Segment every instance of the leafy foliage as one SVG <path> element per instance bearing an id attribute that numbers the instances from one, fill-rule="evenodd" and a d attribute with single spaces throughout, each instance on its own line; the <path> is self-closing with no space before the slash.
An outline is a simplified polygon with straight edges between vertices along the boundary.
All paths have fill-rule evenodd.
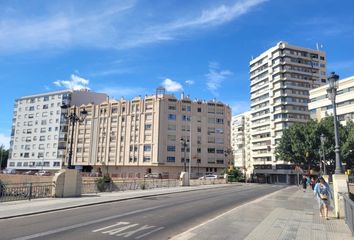
<path id="1" fill-rule="evenodd" d="M 322 133 L 325 137 L 324 146 L 324 152 L 327 166 L 333 167 L 335 163 L 335 155 L 334 148 L 335 150 L 334 130 L 333 117 L 327 117 L 318 122 L 311 120 L 304 124 L 298 123 L 293 124 L 289 128 L 284 130 L 282 137 L 276 149 L 277 158 L 285 161 L 304 166 L 306 168 L 311 168 L 319 166 L 321 146 L 321 141 L 320 137 Z M 352 167 L 354 156 L 354 123 L 348 122 L 345 127 L 344 127 L 339 124 L 339 131 L 341 146 L 341 151 L 343 158 L 347 163 L 347 168 Z"/>
<path id="2" fill-rule="evenodd" d="M 7 149 L 5 149 L 4 145 L 1 145 L 0 148 L 0 169 L 2 169 L 6 168 L 7 164 L 7 160 L 9 156 L 9 150 Z"/>
<path id="3" fill-rule="evenodd" d="M 99 178 L 98 177 L 95 181 L 96 185 L 98 190 L 101 192 L 109 191 L 111 187 L 112 179 L 107 175 L 104 176 Z"/>

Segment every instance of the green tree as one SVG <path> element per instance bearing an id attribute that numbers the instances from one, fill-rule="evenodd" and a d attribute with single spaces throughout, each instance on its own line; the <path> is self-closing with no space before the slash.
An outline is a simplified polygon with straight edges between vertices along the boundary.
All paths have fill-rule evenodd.
<path id="1" fill-rule="evenodd" d="M 0 169 L 2 169 L 6 168 L 7 164 L 7 160 L 9 155 L 9 150 L 7 149 L 5 149 L 4 145 L 1 145 L 0 148 Z"/>
<path id="2" fill-rule="evenodd" d="M 354 166 L 354 123 L 350 121 L 346 123 L 345 130 L 345 135 L 346 135 L 342 144 L 341 152 L 342 154 L 343 159 L 346 163 L 346 168 L 348 169 L 352 169 Z"/>
<path id="3" fill-rule="evenodd" d="M 293 163 L 297 165 L 302 165 L 306 167 L 317 166 L 319 163 L 319 156 L 318 152 L 319 146 L 319 130 L 317 122 L 311 120 L 304 124 L 298 123 L 292 124 L 289 128 L 284 130 L 282 137 L 276 149 L 276 154 L 279 159 L 287 161 Z"/>
<path id="4" fill-rule="evenodd" d="M 327 167 L 327 169 L 334 169 L 335 161 L 335 153 L 334 151 L 335 147 L 334 130 L 333 117 L 327 117 L 318 122 L 311 120 L 304 124 L 298 123 L 293 124 L 289 128 L 284 130 L 282 137 L 276 149 L 276 154 L 278 158 L 298 165 L 302 165 L 307 168 L 319 167 L 319 161 L 320 157 L 319 152 L 321 149 L 321 141 L 320 137 L 322 133 L 325 137 L 324 150 Z M 348 123 L 346 127 L 343 127 L 340 123 L 338 127 L 339 129 L 340 142 L 342 155 L 347 161 L 348 166 L 354 165 L 354 123 Z"/>

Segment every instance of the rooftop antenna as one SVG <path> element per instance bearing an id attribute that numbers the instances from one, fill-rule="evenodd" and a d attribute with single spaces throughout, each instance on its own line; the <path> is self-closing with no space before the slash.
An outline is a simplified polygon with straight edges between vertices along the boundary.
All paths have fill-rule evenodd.
<path id="1" fill-rule="evenodd" d="M 316 47 L 317 51 L 321 51 L 319 50 L 323 48 L 323 44 L 316 43 Z"/>

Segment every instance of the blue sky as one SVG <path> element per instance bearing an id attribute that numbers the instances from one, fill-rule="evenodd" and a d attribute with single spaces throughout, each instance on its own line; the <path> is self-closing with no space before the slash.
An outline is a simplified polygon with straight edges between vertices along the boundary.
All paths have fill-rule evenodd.
<path id="1" fill-rule="evenodd" d="M 0 143 L 8 146 L 14 100 L 22 96 L 74 87 L 86 86 L 95 91 L 108 93 L 112 97 L 119 98 L 123 96 L 129 99 L 136 95 L 152 94 L 157 86 L 164 85 L 168 91 L 179 96 L 182 91 L 194 98 L 203 99 L 217 99 L 229 104 L 235 114 L 248 110 L 249 100 L 249 85 L 248 64 L 250 59 L 282 40 L 314 49 L 319 42 L 327 53 L 328 71 L 336 71 L 342 78 L 354 75 L 354 1 L 350 0 L 335 1 L 331 0 L 190 0 L 186 1 L 170 0 L 70 1 L 25 1 L 16 0 L 8 1 L 0 0 L 0 80 L 3 91 L 0 100 Z"/>

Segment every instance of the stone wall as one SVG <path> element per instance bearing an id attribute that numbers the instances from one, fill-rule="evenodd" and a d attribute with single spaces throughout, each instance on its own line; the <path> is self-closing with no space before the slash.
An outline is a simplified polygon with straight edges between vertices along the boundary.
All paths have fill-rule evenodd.
<path id="1" fill-rule="evenodd" d="M 5 183 L 7 184 L 24 183 L 30 182 L 34 183 L 47 182 L 52 182 L 53 178 L 52 176 L 40 176 L 28 175 L 10 174 L 0 174 L 0 180 Z"/>

